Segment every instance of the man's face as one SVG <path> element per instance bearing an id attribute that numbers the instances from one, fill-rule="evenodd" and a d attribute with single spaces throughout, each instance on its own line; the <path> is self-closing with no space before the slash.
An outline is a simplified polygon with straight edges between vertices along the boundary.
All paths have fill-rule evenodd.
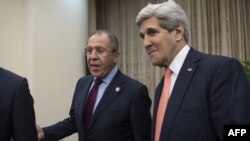
<path id="1" fill-rule="evenodd" d="M 95 34 L 91 36 L 88 40 L 87 44 L 87 48 L 88 50 L 86 54 L 87 58 L 87 64 L 90 72 L 94 77 L 101 78 L 105 77 L 113 68 L 117 63 L 118 62 L 119 54 L 118 52 L 112 52 L 112 50 L 110 46 L 110 41 L 107 34 L 106 33 L 102 33 L 100 34 Z"/>
<path id="2" fill-rule="evenodd" d="M 140 36 L 143 40 L 143 42 L 145 49 L 149 56 L 151 63 L 156 66 L 164 67 L 168 67 L 171 62 L 177 53 L 177 51 L 176 30 L 174 30 L 170 32 L 160 27 L 158 19 L 154 17 L 145 20 L 141 23 L 140 28 Z"/>

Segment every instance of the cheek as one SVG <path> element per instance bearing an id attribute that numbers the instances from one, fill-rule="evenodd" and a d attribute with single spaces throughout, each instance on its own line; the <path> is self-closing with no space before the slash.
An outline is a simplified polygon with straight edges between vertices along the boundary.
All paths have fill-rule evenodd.
<path id="1" fill-rule="evenodd" d="M 174 45 L 173 40 L 169 37 L 165 37 L 167 38 L 163 38 L 160 42 L 159 40 L 160 44 L 158 45 L 160 46 L 162 51 L 165 52 L 169 52 L 170 49 L 171 51 Z"/>
<path id="2" fill-rule="evenodd" d="M 156 38 L 151 38 L 150 41 L 153 45 L 158 46 L 161 44 L 162 44 L 162 42 L 161 38 L 158 38 L 154 37 Z"/>
<path id="3" fill-rule="evenodd" d="M 86 57 L 87 63 L 88 67 L 90 63 L 90 58 Z"/>
<path id="4" fill-rule="evenodd" d="M 108 57 L 102 57 L 104 58 L 100 58 L 101 66 L 106 72 L 106 69 L 108 69 L 112 61 L 113 63 L 113 60 Z"/>
<path id="5" fill-rule="evenodd" d="M 165 46 L 161 51 L 161 57 L 164 58 L 168 58 L 171 54 L 172 51 L 170 50 L 172 50 L 171 47 L 172 46 Z"/>

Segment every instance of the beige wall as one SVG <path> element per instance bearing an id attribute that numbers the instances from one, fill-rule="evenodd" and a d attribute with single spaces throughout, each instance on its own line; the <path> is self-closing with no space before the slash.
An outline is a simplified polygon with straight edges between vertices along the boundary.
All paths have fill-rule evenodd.
<path id="1" fill-rule="evenodd" d="M 25 49 L 23 45 L 24 16 L 24 12 L 23 1 L 21 0 L 0 0 L 0 66 L 3 67 L 10 68 L 8 69 L 14 70 L 23 75 L 28 75 L 27 62 L 25 62 L 25 59 L 28 53 L 26 52 L 25 51 L 26 47 Z"/>
<path id="2" fill-rule="evenodd" d="M 87 37 L 88 29 L 88 9 L 88 0 L 0 0 L 0 66 L 8 69 L 28 78 L 32 95 L 35 101 L 35 106 L 37 122 L 42 126 L 46 126 L 54 123 L 67 117 L 75 87 L 78 78 L 84 74 L 84 64 L 82 51 Z M 63 140 L 65 141 L 76 141 L 77 139 L 76 135 L 70 137 Z"/>

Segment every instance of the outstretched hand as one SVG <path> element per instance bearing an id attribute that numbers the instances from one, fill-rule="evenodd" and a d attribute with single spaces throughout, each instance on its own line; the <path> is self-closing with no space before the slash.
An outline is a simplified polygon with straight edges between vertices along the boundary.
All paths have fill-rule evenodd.
<path id="1" fill-rule="evenodd" d="M 37 133 L 38 137 L 38 141 L 42 141 L 44 138 L 44 133 L 42 128 L 37 124 L 36 125 Z"/>

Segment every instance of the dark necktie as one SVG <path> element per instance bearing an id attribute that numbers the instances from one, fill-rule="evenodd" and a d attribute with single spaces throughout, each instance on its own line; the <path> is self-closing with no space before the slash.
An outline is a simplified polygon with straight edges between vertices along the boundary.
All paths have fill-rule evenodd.
<path id="1" fill-rule="evenodd" d="M 91 120 L 94 107 L 96 99 L 98 92 L 98 88 L 100 84 L 103 81 L 100 79 L 96 79 L 91 90 L 90 90 L 87 101 L 85 107 L 84 117 L 84 121 L 85 129 L 87 128 Z"/>

